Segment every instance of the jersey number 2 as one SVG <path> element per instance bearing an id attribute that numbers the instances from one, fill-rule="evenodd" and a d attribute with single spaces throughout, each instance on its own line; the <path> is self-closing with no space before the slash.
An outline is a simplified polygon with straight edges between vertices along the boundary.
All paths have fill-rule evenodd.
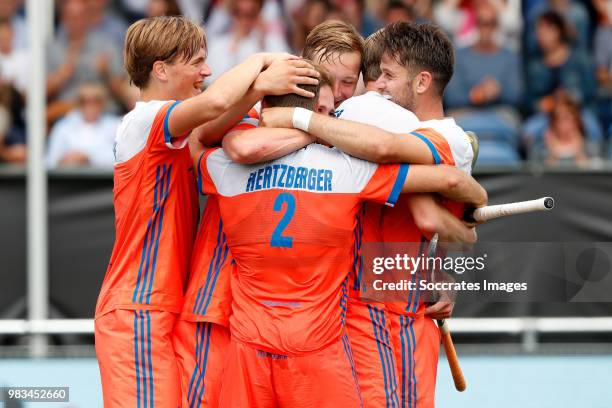
<path id="1" fill-rule="evenodd" d="M 281 193 L 276 198 L 273 209 L 276 213 L 282 211 L 283 203 L 287 204 L 285 213 L 274 230 L 271 240 L 271 247 L 292 248 L 293 241 L 293 237 L 285 236 L 282 235 L 294 215 L 296 205 L 294 196 L 289 193 Z"/>

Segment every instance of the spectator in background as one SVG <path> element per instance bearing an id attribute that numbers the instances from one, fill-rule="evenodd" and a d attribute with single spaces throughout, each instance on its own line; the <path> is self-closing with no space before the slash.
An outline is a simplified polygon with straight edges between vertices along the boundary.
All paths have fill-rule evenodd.
<path id="1" fill-rule="evenodd" d="M 0 161 L 12 163 L 23 163 L 26 159 L 25 132 L 25 124 L 22 118 L 23 100 L 20 93 L 9 83 L 0 78 Z"/>
<path id="2" fill-rule="evenodd" d="M 22 50 L 26 49 L 27 43 L 27 26 L 24 18 L 18 14 L 19 7 L 22 7 L 22 0 L 0 0 L 0 19 L 10 21 L 13 33 L 13 41 L 12 48 L 18 50 Z"/>
<path id="3" fill-rule="evenodd" d="M 87 14 L 86 4 L 80 0 L 66 0 L 63 4 L 61 11 L 61 24 L 64 34 L 59 36 L 50 46 L 47 53 L 48 60 L 47 95 L 50 100 L 47 112 L 48 121 L 52 122 L 73 108 L 78 89 L 83 83 L 94 82 L 103 83 L 112 95 L 121 100 L 125 97 L 125 83 L 121 56 L 117 51 L 116 44 L 112 44 L 103 36 L 89 31 L 89 20 L 83 17 Z M 118 103 L 112 103 L 111 107 L 114 112 L 120 111 Z"/>
<path id="4" fill-rule="evenodd" d="M 347 23 L 352 24 L 364 38 L 375 32 L 377 30 L 382 27 L 382 22 L 378 21 L 374 15 L 366 8 L 365 0 L 332 0 L 332 4 L 334 8 L 342 12 L 345 18 L 344 19 Z"/>
<path id="5" fill-rule="evenodd" d="M 587 164 L 588 159 L 585 146 L 585 129 L 582 121 L 579 107 L 566 92 L 560 92 L 555 95 L 554 104 L 550 116 L 550 124 L 544 134 L 544 140 L 546 152 L 546 161 L 548 165 L 571 164 L 581 166 Z"/>
<path id="6" fill-rule="evenodd" d="M 89 166 L 105 168 L 112 168 L 114 161 L 113 149 L 116 131 L 120 121 L 119 117 L 105 113 L 105 106 L 108 98 L 105 86 L 101 84 L 89 83 L 80 86 L 78 92 L 78 108 L 72 111 L 54 125 L 49 137 L 49 144 L 45 162 L 49 168 L 64 166 Z"/>
<path id="7" fill-rule="evenodd" d="M 434 21 L 446 30 L 451 36 L 455 45 L 461 47 L 473 45 L 478 40 L 478 28 L 476 25 L 476 14 L 480 4 L 487 1 L 494 7 L 498 15 L 500 29 L 496 33 L 496 41 L 498 45 L 502 45 L 514 50 L 518 50 L 520 46 L 520 41 L 522 30 L 522 18 L 520 10 L 520 0 L 442 0 L 435 5 L 433 13 Z"/>
<path id="8" fill-rule="evenodd" d="M 456 65 L 454 74 L 445 93 L 447 106 L 451 109 L 466 107 L 483 107 L 501 105 L 510 107 L 519 105 L 523 88 L 520 63 L 518 54 L 498 45 L 495 40 L 495 35 L 499 28 L 499 22 L 496 10 L 490 3 L 483 2 L 478 10 L 476 20 L 478 39 L 475 45 L 456 49 Z"/>
<path id="9" fill-rule="evenodd" d="M 295 17 L 295 24 L 292 31 L 292 47 L 294 51 L 299 54 L 303 49 L 308 33 L 317 25 L 325 21 L 332 10 L 332 6 L 329 0 L 306 0 L 301 8 L 296 10 Z"/>
<path id="10" fill-rule="evenodd" d="M 385 24 L 391 24 L 397 22 L 416 22 L 416 16 L 413 8 L 401 1 L 397 0 L 391 0 L 386 10 L 385 15 Z"/>
<path id="11" fill-rule="evenodd" d="M 497 44 L 496 35 L 499 29 L 498 12 L 490 2 L 481 2 L 477 11 L 476 20 L 478 39 L 475 45 L 458 49 L 456 53 L 454 74 L 445 92 L 445 101 L 449 110 L 453 110 L 452 114 L 461 125 L 462 118 L 475 124 L 467 127 L 479 133 L 480 127 L 474 129 L 474 125 L 484 125 L 499 136 L 504 132 L 516 143 L 520 127 L 520 117 L 517 108 L 521 102 L 523 85 L 520 60 L 517 53 Z"/>
<path id="12" fill-rule="evenodd" d="M 126 16 L 127 20 L 131 22 L 146 17 L 146 10 L 150 0 L 117 0 L 116 4 L 120 11 L 122 15 Z"/>
<path id="13" fill-rule="evenodd" d="M 9 83 L 23 95 L 25 95 L 29 71 L 27 50 L 15 48 L 14 43 L 14 27 L 9 19 L 0 19 L 0 80 Z"/>
<path id="14" fill-rule="evenodd" d="M 604 128 L 609 129 L 612 124 L 612 1 L 608 0 L 599 0 L 595 2 L 596 8 L 599 14 L 599 24 L 595 34 L 594 49 L 594 53 L 596 68 L 596 74 L 598 85 L 598 110 L 604 125 Z"/>
<path id="15" fill-rule="evenodd" d="M 233 17 L 233 11 L 236 0 L 218 0 L 213 2 L 210 13 L 205 22 L 207 37 L 213 42 L 216 37 L 229 33 L 232 29 L 233 24 L 235 20 Z M 285 17 L 283 13 L 284 4 L 282 0 L 261 0 L 260 23 L 268 34 L 283 37 L 286 35 Z"/>
<path id="16" fill-rule="evenodd" d="M 17 163 L 25 161 L 26 153 L 25 143 L 26 129 L 23 117 L 24 101 L 28 78 L 28 58 L 27 51 L 22 49 L 14 49 L 14 26 L 9 19 L 0 19 L 0 141 L 0 161 Z"/>
<path id="17" fill-rule="evenodd" d="M 595 89 L 594 72 L 587 56 L 580 50 L 572 50 L 570 45 L 571 37 L 563 17 L 555 11 L 547 11 L 538 17 L 536 21 L 536 34 L 539 51 L 539 55 L 529 61 L 527 69 L 528 77 L 528 108 L 532 111 L 551 112 L 553 93 L 559 89 L 563 89 L 570 93 L 575 100 L 584 106 L 591 102 Z"/>
<path id="18" fill-rule="evenodd" d="M 534 54 L 538 52 L 537 26 L 538 26 L 539 17 L 545 13 L 553 11 L 562 16 L 567 26 L 565 30 L 568 37 L 573 39 L 573 47 L 581 50 L 585 52 L 588 50 L 590 27 L 590 22 L 588 12 L 584 5 L 580 2 L 575 0 L 546 0 L 532 7 L 528 13 L 527 17 L 526 44 L 528 54 Z"/>
<path id="19" fill-rule="evenodd" d="M 146 12 L 146 16 L 149 17 L 174 16 L 180 15 L 181 11 L 176 0 L 150 0 Z"/>
<path id="20" fill-rule="evenodd" d="M 282 36 L 266 30 L 261 18 L 261 13 L 263 5 L 263 0 L 231 0 L 230 7 L 232 19 L 231 30 L 226 34 L 210 39 L 207 62 L 208 60 L 212 73 L 207 82 L 212 82 L 216 78 L 251 55 L 258 52 L 286 52 L 290 49 Z"/>
<path id="21" fill-rule="evenodd" d="M 601 140 L 603 136 L 601 128 L 597 118 L 589 108 L 595 92 L 595 73 L 591 62 L 582 50 L 570 48 L 570 35 L 563 17 L 555 11 L 547 11 L 539 16 L 536 22 L 536 35 L 540 53 L 536 58 L 532 57 L 527 66 L 527 108 L 536 114 L 527 120 L 522 128 L 528 143 L 537 143 L 541 138 L 549 120 L 548 114 L 552 111 L 555 100 L 555 94 L 559 91 L 567 92 L 577 104 L 582 107 L 581 116 L 587 137 L 594 140 Z"/>
<path id="22" fill-rule="evenodd" d="M 114 13 L 109 10 L 109 0 L 85 0 L 87 10 L 87 14 L 90 20 L 89 24 L 92 32 L 106 38 L 118 47 L 119 52 L 121 52 L 127 29 L 127 25 L 123 18 Z"/>
<path id="23" fill-rule="evenodd" d="M 432 0 L 401 0 L 399 1 L 412 10 L 416 21 L 419 22 L 429 22 L 434 21 L 432 4 Z"/>
<path id="24" fill-rule="evenodd" d="M 178 7 L 179 13 L 171 15 L 176 15 L 181 14 L 192 21 L 197 24 L 202 24 L 210 11 L 214 4 L 218 0 L 177 0 L 176 3 Z M 165 3 L 172 3 L 170 1 Z"/>

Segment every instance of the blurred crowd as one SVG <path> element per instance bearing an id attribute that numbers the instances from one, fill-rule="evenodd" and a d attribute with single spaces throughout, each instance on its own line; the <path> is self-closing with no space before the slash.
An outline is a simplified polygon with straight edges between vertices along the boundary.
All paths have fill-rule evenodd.
<path id="1" fill-rule="evenodd" d="M 365 37 L 392 21 L 433 21 L 445 29 L 456 46 L 455 73 L 444 96 L 447 111 L 464 129 L 476 131 L 481 141 L 480 164 L 517 165 L 523 160 L 531 160 L 551 165 L 596 166 L 612 156 L 612 0 L 242 0 L 55 0 L 53 29 L 46 48 L 48 149 L 46 160 L 49 167 L 85 165 L 112 168 L 114 134 L 122 115 L 134 106 L 139 92 L 129 84 L 122 66 L 122 46 L 128 24 L 142 17 L 183 14 L 205 26 L 208 44 L 208 62 L 213 72 L 208 83 L 252 53 L 263 51 L 284 51 L 299 54 L 308 33 L 314 26 L 328 19 L 340 19 L 352 23 Z M 27 48 L 28 42 L 23 0 L 0 0 L 0 161 L 18 163 L 26 159 L 26 133 L 25 108 L 29 64 Z"/>

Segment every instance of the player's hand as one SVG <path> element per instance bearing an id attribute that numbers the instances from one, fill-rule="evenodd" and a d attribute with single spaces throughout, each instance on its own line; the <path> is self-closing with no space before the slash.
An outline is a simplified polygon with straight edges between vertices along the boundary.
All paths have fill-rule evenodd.
<path id="1" fill-rule="evenodd" d="M 262 110 L 260 121 L 260 125 L 262 126 L 274 128 L 293 128 L 293 120 L 292 122 L 294 108 L 280 107 L 275 107 L 271 108 L 266 108 Z"/>
<path id="2" fill-rule="evenodd" d="M 258 53 L 253 56 L 256 58 L 260 58 L 262 65 L 262 71 L 268 67 L 277 60 L 281 61 L 286 60 L 299 60 L 300 57 L 287 53 L 281 53 L 261 52 L 263 53 Z"/>
<path id="3" fill-rule="evenodd" d="M 478 239 L 478 238 L 475 226 L 478 224 L 463 222 L 465 223 L 468 229 L 465 239 L 463 242 L 464 245 L 470 246 L 476 243 Z"/>
<path id="4" fill-rule="evenodd" d="M 454 302 L 443 301 L 439 301 L 429 306 L 425 310 L 425 315 L 432 318 L 437 320 L 446 319 L 451 317 L 454 306 Z"/>
<path id="5" fill-rule="evenodd" d="M 317 85 L 319 74 L 309 62 L 299 59 L 277 59 L 271 63 L 268 67 L 259 74 L 253 85 L 254 89 L 263 96 L 268 95 L 281 95 L 293 93 L 304 97 L 311 98 L 315 96 L 314 93 L 302 89 L 297 85 Z"/>
<path id="6" fill-rule="evenodd" d="M 486 190 L 481 186 L 480 187 L 480 192 L 479 196 L 477 200 L 474 200 L 473 204 L 474 208 L 478 208 L 482 207 L 487 206 L 488 202 L 488 194 Z"/>

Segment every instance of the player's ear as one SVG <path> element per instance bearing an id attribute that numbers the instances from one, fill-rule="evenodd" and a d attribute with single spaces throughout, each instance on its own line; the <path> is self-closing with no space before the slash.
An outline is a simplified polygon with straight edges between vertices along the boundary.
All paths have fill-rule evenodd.
<path id="1" fill-rule="evenodd" d="M 417 94 L 423 94 L 427 92 L 433 85 L 433 77 L 431 73 L 427 71 L 422 71 L 417 75 L 416 82 L 416 90 Z"/>
<path id="2" fill-rule="evenodd" d="M 166 64 L 162 61 L 155 61 L 153 64 L 151 72 L 157 79 L 163 82 L 167 81 L 168 79 L 168 75 L 167 68 Z"/>

